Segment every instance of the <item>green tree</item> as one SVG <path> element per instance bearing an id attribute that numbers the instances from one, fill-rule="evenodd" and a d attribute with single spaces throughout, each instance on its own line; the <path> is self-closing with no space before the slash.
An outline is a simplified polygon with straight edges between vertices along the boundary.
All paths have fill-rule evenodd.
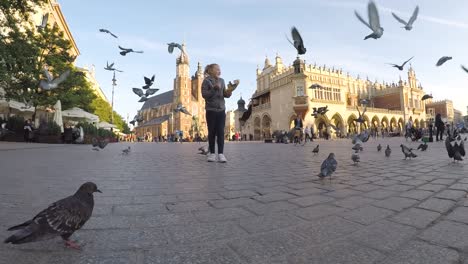
<path id="1" fill-rule="evenodd" d="M 69 52 L 72 46 L 68 40 L 64 38 L 63 32 L 56 26 L 49 26 L 41 30 L 36 29 L 29 16 L 33 10 L 48 1 L 42 0 L 14 0 L 12 1 L 1 1 L 0 8 L 0 26 L 2 30 L 0 39 L 0 85 L 5 91 L 4 97 L 9 100 L 25 101 L 35 107 L 40 106 L 46 107 L 55 104 L 56 100 L 61 100 L 63 110 L 76 106 L 92 112 L 94 110 L 91 104 L 95 97 L 85 76 L 74 67 L 73 63 L 75 59 Z M 40 80 L 46 79 L 44 72 L 46 66 L 55 78 L 67 70 L 71 72 L 70 76 L 61 84 L 59 88 L 48 91 L 40 90 L 39 85 Z"/>
<path id="2" fill-rule="evenodd" d="M 95 99 L 94 99 L 91 105 L 94 109 L 94 114 L 100 117 L 100 121 L 104 121 L 110 123 L 112 118 L 112 108 L 110 104 L 106 101 L 99 97 Z M 114 111 L 114 125 L 116 125 L 118 129 L 124 133 L 129 134 L 130 132 L 130 128 L 129 128 L 127 123 L 124 121 L 123 117 L 118 114 L 118 113 Z"/>

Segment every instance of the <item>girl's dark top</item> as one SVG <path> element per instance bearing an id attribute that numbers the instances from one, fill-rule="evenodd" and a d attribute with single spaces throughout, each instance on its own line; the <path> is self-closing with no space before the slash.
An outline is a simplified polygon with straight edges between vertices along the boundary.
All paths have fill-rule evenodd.
<path id="1" fill-rule="evenodd" d="M 213 111 L 220 112 L 225 111 L 225 102 L 224 97 L 228 98 L 232 95 L 229 93 L 227 93 L 224 79 L 218 77 L 218 84 L 219 88 L 215 88 L 216 79 L 212 77 L 208 77 L 203 80 L 202 86 L 202 96 L 205 100 L 205 109 L 208 111 Z"/>
<path id="2" fill-rule="evenodd" d="M 441 118 L 441 114 L 437 114 L 435 118 L 435 126 L 438 128 L 443 128 L 444 126 L 444 124 Z"/>

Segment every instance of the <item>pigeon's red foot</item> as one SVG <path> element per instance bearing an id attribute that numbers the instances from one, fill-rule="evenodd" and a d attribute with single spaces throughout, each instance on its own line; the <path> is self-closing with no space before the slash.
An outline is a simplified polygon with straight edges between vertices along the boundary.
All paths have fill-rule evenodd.
<path id="1" fill-rule="evenodd" d="M 69 248 L 78 250 L 82 250 L 81 249 L 80 245 L 75 242 L 74 242 L 70 240 L 65 240 L 64 242 L 66 247 Z"/>

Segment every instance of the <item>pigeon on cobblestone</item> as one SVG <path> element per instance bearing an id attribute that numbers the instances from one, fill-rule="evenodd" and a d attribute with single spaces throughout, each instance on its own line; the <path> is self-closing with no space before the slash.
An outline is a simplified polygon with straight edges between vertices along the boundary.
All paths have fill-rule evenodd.
<path id="1" fill-rule="evenodd" d="M 317 145 L 312 151 L 312 153 L 317 154 L 319 153 L 319 145 Z"/>
<path id="2" fill-rule="evenodd" d="M 92 144 L 93 150 L 98 151 L 105 148 L 109 142 L 106 138 L 106 140 L 98 140 L 97 138 L 93 137 L 92 140 Z"/>
<path id="3" fill-rule="evenodd" d="M 417 157 L 417 155 L 413 153 L 411 148 L 409 148 L 406 146 L 402 144 L 400 146 L 404 155 L 405 155 L 405 161 L 408 158 L 413 158 Z"/>
<path id="4" fill-rule="evenodd" d="M 380 143 L 377 147 L 377 151 L 380 152 L 382 149 L 382 147 Z"/>
<path id="5" fill-rule="evenodd" d="M 363 151 L 363 148 L 361 144 L 359 143 L 356 144 L 351 148 L 357 152 L 359 151 Z"/>
<path id="6" fill-rule="evenodd" d="M 351 158 L 354 163 L 354 165 L 357 165 L 360 161 L 359 151 L 356 151 L 356 152 L 352 154 Z"/>
<path id="7" fill-rule="evenodd" d="M 94 205 L 93 193 L 97 192 L 101 193 L 95 183 L 87 182 L 80 186 L 77 192 L 73 195 L 58 201 L 52 204 L 46 209 L 37 214 L 34 218 L 19 225 L 9 228 L 8 231 L 18 231 L 3 242 L 5 243 L 20 244 L 39 241 L 46 240 L 61 236 L 66 246 L 75 249 L 80 249 L 80 246 L 75 242 L 69 240 L 70 236 L 76 231 L 80 229 L 91 217 Z"/>
<path id="8" fill-rule="evenodd" d="M 427 143 L 425 141 L 424 143 L 419 145 L 417 149 L 422 151 L 426 151 L 428 147 Z"/>
<path id="9" fill-rule="evenodd" d="M 356 11 L 355 12 L 356 17 L 365 25 L 370 29 L 374 31 L 363 39 L 366 40 L 370 38 L 378 39 L 379 38 L 383 35 L 384 31 L 380 24 L 380 20 L 377 8 L 374 1 L 370 1 L 368 4 L 368 16 L 369 20 L 368 22 L 362 18 L 360 14 Z"/>
<path id="10" fill-rule="evenodd" d="M 436 64 L 437 68 L 438 67 L 442 65 L 449 60 L 452 60 L 452 57 L 448 56 L 444 56 L 440 58 Z"/>
<path id="11" fill-rule="evenodd" d="M 463 161 L 463 157 L 464 157 L 466 153 L 465 152 L 464 142 L 461 138 L 460 136 L 454 138 L 450 136 L 449 135 L 446 139 L 445 143 L 448 155 L 451 159 L 452 157 L 454 161 Z"/>
<path id="12" fill-rule="evenodd" d="M 330 153 L 328 157 L 323 162 L 321 166 L 321 170 L 319 175 L 318 176 L 322 179 L 328 176 L 330 176 L 330 180 L 333 172 L 335 172 L 337 167 L 337 162 L 335 158 L 335 154 L 334 153 Z"/>
<path id="13" fill-rule="evenodd" d="M 208 146 L 203 146 L 198 149 L 199 151 L 199 153 L 197 154 L 206 155 L 210 152 L 209 151 Z"/>
<path id="14" fill-rule="evenodd" d="M 127 148 L 122 150 L 122 155 L 127 155 L 131 152 L 131 148 L 129 145 Z"/>
<path id="15" fill-rule="evenodd" d="M 385 155 L 387 158 L 390 157 L 391 153 L 391 149 L 388 144 L 387 147 L 385 151 Z"/>

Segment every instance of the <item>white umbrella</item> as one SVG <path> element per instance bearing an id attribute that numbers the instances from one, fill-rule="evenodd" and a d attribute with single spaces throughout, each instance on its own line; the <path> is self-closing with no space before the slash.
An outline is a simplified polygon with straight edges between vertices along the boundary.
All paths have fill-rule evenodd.
<path id="1" fill-rule="evenodd" d="M 65 109 L 62 113 L 63 117 L 73 118 L 84 119 L 91 122 L 95 122 L 95 123 L 99 122 L 99 117 L 97 116 L 87 112 L 79 108 L 75 107 L 74 108 L 66 110 Z"/>
<path id="2" fill-rule="evenodd" d="M 54 106 L 55 112 L 53 120 L 54 120 L 56 124 L 60 126 L 62 134 L 64 131 L 64 129 L 62 115 L 61 106 L 61 102 L 59 99 Z"/>

